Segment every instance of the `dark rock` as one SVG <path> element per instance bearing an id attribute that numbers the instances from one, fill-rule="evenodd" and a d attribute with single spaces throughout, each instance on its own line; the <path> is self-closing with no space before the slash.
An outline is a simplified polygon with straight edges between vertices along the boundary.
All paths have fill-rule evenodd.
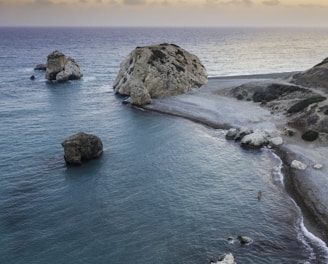
<path id="1" fill-rule="evenodd" d="M 270 102 L 278 98 L 297 91 L 305 91 L 306 89 L 300 87 L 295 85 L 282 84 L 278 83 L 272 83 L 264 89 L 259 91 L 254 92 L 253 97 L 253 101 L 256 102 L 260 102 L 264 101 L 266 102 Z"/>
<path id="2" fill-rule="evenodd" d="M 31 80 L 35 80 L 35 76 L 33 74 L 30 78 Z"/>
<path id="3" fill-rule="evenodd" d="M 238 235 L 237 240 L 239 240 L 241 244 L 250 244 L 252 241 L 252 239 L 248 237 L 244 236 L 239 236 Z"/>
<path id="4" fill-rule="evenodd" d="M 46 71 L 47 65 L 45 64 L 38 64 L 34 69 L 34 70 L 45 71 Z"/>
<path id="5" fill-rule="evenodd" d="M 317 139 L 319 135 L 319 133 L 313 130 L 309 130 L 302 135 L 302 139 L 306 141 L 313 141 Z"/>
<path id="6" fill-rule="evenodd" d="M 71 136 L 65 139 L 62 143 L 64 150 L 64 157 L 67 164 L 74 165 L 81 165 L 85 161 L 97 158 L 102 155 L 103 151 L 103 146 L 102 142 L 99 137 L 81 132 L 77 134 Z"/>
<path id="7" fill-rule="evenodd" d="M 290 107 L 287 111 L 289 113 L 296 113 L 301 111 L 310 105 L 314 103 L 322 102 L 328 98 L 321 96 L 314 96 L 300 101 Z"/>

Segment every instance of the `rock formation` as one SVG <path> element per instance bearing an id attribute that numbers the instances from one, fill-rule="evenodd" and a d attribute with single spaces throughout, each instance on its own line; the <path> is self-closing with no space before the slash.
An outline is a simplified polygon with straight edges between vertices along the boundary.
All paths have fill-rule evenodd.
<path id="1" fill-rule="evenodd" d="M 39 64 L 35 66 L 34 70 L 45 71 L 46 71 L 47 65 L 45 64 Z"/>
<path id="2" fill-rule="evenodd" d="M 161 98 L 185 93 L 193 88 L 198 88 L 207 83 L 207 73 L 205 68 L 197 56 L 194 55 L 174 44 L 161 44 L 152 46 L 138 47 L 129 54 L 129 55 L 121 64 L 120 69 L 113 86 L 116 93 L 124 95 L 129 95 L 131 98 L 130 103 L 138 105 L 142 105 L 151 103 L 151 98 Z"/>
<path id="3" fill-rule="evenodd" d="M 326 89 L 328 88 L 328 58 L 327 58 L 307 71 L 296 74 L 292 77 L 292 81 L 293 83 L 307 87 L 323 88 Z"/>
<path id="4" fill-rule="evenodd" d="M 211 259 L 210 264 L 236 264 L 235 259 L 234 261 L 234 256 L 230 253 L 226 254 L 225 254 L 221 256 L 218 260 L 212 260 Z"/>
<path id="5" fill-rule="evenodd" d="M 281 81 L 276 83 L 259 82 L 255 83 L 248 83 L 232 89 L 231 94 L 239 100 L 246 100 L 261 104 L 263 106 L 271 110 L 272 114 L 277 113 L 285 114 L 288 120 L 286 124 L 293 129 L 297 129 L 301 133 L 303 139 L 307 141 L 313 141 L 318 138 L 327 143 L 326 137 L 328 137 L 328 104 L 327 97 L 323 96 L 323 92 L 312 87 L 304 87 L 288 83 L 285 81 Z"/>
<path id="6" fill-rule="evenodd" d="M 81 71 L 79 66 L 74 59 L 70 57 L 66 57 L 64 54 L 59 51 L 55 51 L 50 54 L 49 54 L 47 58 L 46 79 L 51 80 L 55 80 L 59 82 L 64 82 L 70 80 L 75 80 L 80 79 L 83 75 Z"/>
<path id="7" fill-rule="evenodd" d="M 102 142 L 99 137 L 81 132 L 77 134 L 71 136 L 65 139 L 62 143 L 64 150 L 64 157 L 67 164 L 74 165 L 81 165 L 85 161 L 97 158 L 102 155 L 103 151 L 103 146 Z"/>
<path id="8" fill-rule="evenodd" d="M 227 140 L 230 140 L 241 141 L 241 146 L 245 148 L 256 149 L 258 149 L 264 146 L 269 144 L 273 147 L 278 146 L 283 144 L 283 140 L 278 131 L 270 131 L 272 132 L 257 130 L 253 131 L 245 127 L 240 127 L 242 128 L 230 128 L 227 132 L 225 136 Z"/>

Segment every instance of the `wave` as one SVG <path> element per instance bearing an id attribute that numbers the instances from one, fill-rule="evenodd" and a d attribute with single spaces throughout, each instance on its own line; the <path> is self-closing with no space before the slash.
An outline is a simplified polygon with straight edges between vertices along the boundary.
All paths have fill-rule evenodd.
<path id="1" fill-rule="evenodd" d="M 296 228 L 298 231 L 298 240 L 306 247 L 309 252 L 309 261 L 325 259 L 325 263 L 328 263 L 328 247 L 326 243 L 318 237 L 316 236 L 307 229 L 304 223 L 304 218 L 301 209 L 296 202 L 292 197 L 288 195 L 288 197 L 294 205 L 297 210 L 298 218 L 296 224 Z M 283 167 L 283 162 L 279 156 L 272 151 L 274 158 L 278 160 L 279 164 L 272 170 L 272 177 L 273 181 L 279 181 L 284 187 L 284 175 L 282 171 Z M 313 262 L 306 262 L 303 264 L 309 264 Z"/>

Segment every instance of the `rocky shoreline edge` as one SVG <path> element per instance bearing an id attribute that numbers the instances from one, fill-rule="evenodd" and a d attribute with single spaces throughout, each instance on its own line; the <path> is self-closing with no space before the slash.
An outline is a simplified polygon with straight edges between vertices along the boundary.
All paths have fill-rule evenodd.
<path id="1" fill-rule="evenodd" d="M 277 133 L 283 138 L 283 144 L 271 146 L 273 152 L 279 156 L 283 163 L 283 169 L 285 189 L 288 193 L 296 202 L 301 209 L 303 214 L 306 228 L 312 233 L 328 244 L 328 196 L 326 192 L 328 181 L 327 173 L 328 163 L 325 159 L 328 154 L 327 142 L 318 141 L 314 142 L 307 142 L 302 139 L 302 133 L 296 130 L 291 130 L 296 134 L 292 136 L 285 131 L 286 127 L 289 123 L 289 119 L 279 111 L 270 111 L 267 106 L 262 103 L 256 103 L 248 101 L 239 100 L 231 96 L 231 92 L 246 84 L 265 83 L 266 88 L 268 84 L 285 82 L 291 76 L 296 72 L 292 73 L 283 73 L 263 74 L 239 76 L 232 76 L 213 78 L 209 78 L 208 84 L 200 89 L 194 90 L 185 94 L 159 99 L 154 99 L 152 104 L 141 106 L 135 106 L 144 110 L 171 115 L 188 119 L 195 122 L 200 123 L 215 129 L 220 129 L 227 130 L 231 128 L 238 128 L 247 127 L 252 130 L 269 131 L 269 133 Z M 306 165 L 306 169 L 296 169 L 291 166 L 292 160 L 299 160 Z M 320 164 L 319 169 L 314 166 Z"/>

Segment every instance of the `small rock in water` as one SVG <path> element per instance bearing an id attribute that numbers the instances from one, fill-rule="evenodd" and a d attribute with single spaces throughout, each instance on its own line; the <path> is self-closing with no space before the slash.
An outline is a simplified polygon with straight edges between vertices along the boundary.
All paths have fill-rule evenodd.
<path id="1" fill-rule="evenodd" d="M 62 143 L 64 150 L 64 158 L 67 164 L 74 165 L 81 165 L 85 161 L 97 158 L 102 155 L 103 151 L 103 145 L 101 139 L 97 136 L 81 132 L 71 136 L 65 139 Z"/>
<path id="2" fill-rule="evenodd" d="M 239 240 L 241 244 L 250 244 L 252 241 L 252 239 L 246 236 L 239 236 L 238 235 L 237 240 Z"/>

